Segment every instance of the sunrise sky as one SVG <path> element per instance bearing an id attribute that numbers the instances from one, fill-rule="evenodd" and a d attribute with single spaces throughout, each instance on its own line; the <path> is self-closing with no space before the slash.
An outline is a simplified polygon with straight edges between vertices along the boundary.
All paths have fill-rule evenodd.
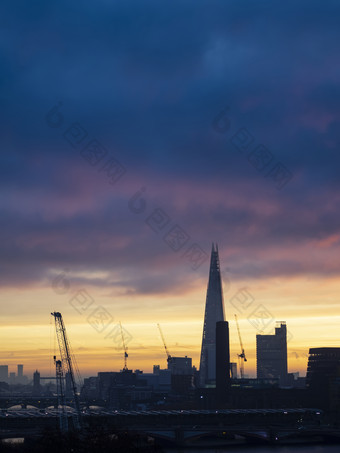
<path id="1" fill-rule="evenodd" d="M 82 376 L 123 368 L 124 361 L 116 323 L 123 322 L 129 350 L 128 368 L 151 371 L 153 363 L 166 367 L 166 356 L 157 326 L 160 322 L 171 354 L 191 357 L 198 368 L 211 245 L 218 242 L 224 288 L 225 310 L 230 326 L 232 361 L 240 351 L 234 316 L 237 312 L 247 357 L 245 373 L 255 377 L 256 333 L 272 333 L 276 321 L 286 321 L 289 333 L 288 354 L 289 371 L 305 374 L 309 347 L 340 346 L 340 176 L 340 116 L 339 1 L 186 1 L 84 1 L 80 3 L 63 0 L 59 2 L 2 2 L 0 6 L 1 28 L 1 88 L 0 269 L 0 364 L 8 364 L 12 372 L 20 362 L 29 376 L 38 368 L 43 375 L 53 374 L 54 334 L 51 311 L 61 311 Z M 255 312 L 259 306 L 266 317 L 261 322 Z"/>

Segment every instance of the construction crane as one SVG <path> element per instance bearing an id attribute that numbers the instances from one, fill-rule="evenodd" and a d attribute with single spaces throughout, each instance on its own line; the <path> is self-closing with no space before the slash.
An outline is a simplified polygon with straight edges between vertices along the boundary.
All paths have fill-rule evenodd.
<path id="1" fill-rule="evenodd" d="M 124 351 L 124 366 L 123 371 L 127 371 L 128 370 L 127 365 L 127 359 L 128 357 L 127 348 L 125 344 L 124 336 L 122 327 L 121 322 L 119 322 L 120 326 L 121 333 L 123 345 Z"/>
<path id="2" fill-rule="evenodd" d="M 65 401 L 64 384 L 64 380 L 62 364 L 61 360 L 56 360 L 56 356 L 54 356 L 54 361 L 56 368 L 56 372 L 57 394 L 57 411 L 59 415 L 59 423 L 60 431 L 64 433 L 68 431 L 68 421 Z"/>
<path id="3" fill-rule="evenodd" d="M 66 330 L 61 313 L 57 312 L 51 313 L 55 320 L 56 334 L 58 342 L 61 360 L 56 362 L 57 370 L 60 366 L 60 370 L 57 371 L 65 376 L 67 372 L 69 373 L 74 402 L 75 409 L 75 413 L 73 415 L 73 423 L 76 430 L 80 429 L 82 424 L 81 419 L 81 414 L 77 389 L 73 368 L 74 368 L 71 352 L 70 344 L 68 340 Z"/>
<path id="4" fill-rule="evenodd" d="M 237 315 L 235 313 L 235 317 L 237 328 L 239 339 L 241 350 L 241 354 L 238 354 L 239 365 L 241 377 L 242 380 L 244 377 L 244 362 L 248 362 L 247 361 L 243 345 L 240 332 Z"/>
<path id="5" fill-rule="evenodd" d="M 165 340 L 159 323 L 157 325 L 163 342 L 165 350 L 167 356 L 167 360 L 168 364 L 171 362 L 172 358 L 167 348 Z"/>

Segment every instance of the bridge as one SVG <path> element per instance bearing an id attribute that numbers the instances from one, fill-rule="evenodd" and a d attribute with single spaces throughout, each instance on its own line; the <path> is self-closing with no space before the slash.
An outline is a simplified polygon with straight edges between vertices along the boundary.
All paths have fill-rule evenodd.
<path id="1" fill-rule="evenodd" d="M 239 438 L 249 442 L 274 443 L 281 443 L 293 439 L 313 439 L 340 441 L 340 431 L 327 426 L 323 426 L 321 422 L 323 412 L 318 409 L 245 409 L 201 410 L 173 410 L 135 411 L 109 410 L 101 408 L 95 409 L 83 409 L 82 414 L 85 428 L 97 426 L 109 433 L 129 432 L 133 434 L 152 437 L 160 443 L 179 445 L 194 445 L 207 438 L 214 439 L 219 443 L 234 441 Z M 57 430 L 58 422 L 58 409 L 23 409 L 21 410 L 1 410 L 0 415 L 0 439 L 15 437 L 27 437 L 41 435 L 45 429 Z M 71 427 L 73 410 L 69 407 L 68 414 Z"/>
<path id="2" fill-rule="evenodd" d="M 28 406 L 33 406 L 37 408 L 42 409 L 47 408 L 51 406 L 55 406 L 57 403 L 57 398 L 55 395 L 47 396 L 30 396 L 19 394 L 15 395 L 15 394 L 4 396 L 0 396 L 0 409 L 8 409 L 14 406 L 20 406 L 25 409 Z M 72 405 L 72 398 L 66 398 L 66 403 Z"/>

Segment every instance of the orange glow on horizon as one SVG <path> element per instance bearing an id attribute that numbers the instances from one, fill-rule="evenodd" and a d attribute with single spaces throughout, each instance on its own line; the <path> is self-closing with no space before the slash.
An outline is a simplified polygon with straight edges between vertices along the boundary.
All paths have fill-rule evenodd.
<path id="1" fill-rule="evenodd" d="M 88 313 L 78 313 L 70 303 L 73 293 L 61 295 L 55 294 L 50 288 L 13 290 L 6 290 L 1 297 L 4 309 L 0 330 L 1 352 L 1 364 L 8 364 L 11 371 L 15 371 L 18 363 L 24 363 L 24 373 L 30 376 L 37 369 L 44 375 L 54 375 L 52 359 L 56 350 L 54 327 L 51 311 L 60 311 L 63 315 L 70 341 L 82 376 L 96 375 L 98 371 L 119 371 L 124 365 L 121 346 L 105 336 L 120 321 L 132 338 L 128 345 L 128 368 L 151 372 L 155 363 L 166 369 L 166 356 L 156 323 L 160 322 L 170 353 L 174 356 L 190 356 L 198 369 L 199 364 L 206 290 L 206 281 L 202 281 L 184 294 L 158 296 L 134 295 L 108 295 L 98 288 L 91 288 L 87 290 L 95 302 L 95 306 L 104 306 L 112 315 L 112 324 L 102 333 L 97 332 L 88 322 Z M 229 321 L 231 361 L 237 362 L 237 355 L 240 351 L 234 316 L 237 311 L 231 302 L 233 296 L 239 288 L 247 287 L 255 299 L 253 305 L 262 304 L 272 315 L 275 321 L 286 321 L 291 338 L 288 344 L 288 362 L 289 372 L 299 371 L 301 376 L 306 374 L 308 348 L 322 346 L 340 346 L 338 331 L 339 316 L 337 309 L 337 301 L 340 285 L 336 278 L 324 280 L 314 278 L 297 277 L 283 280 L 271 279 L 247 282 L 243 281 L 232 282 L 224 291 L 226 317 Z M 242 337 L 248 361 L 244 372 L 252 377 L 256 374 L 256 330 L 247 318 L 251 312 L 238 313 Z M 269 329 L 262 333 L 271 333 L 275 325 L 274 320 Z"/>

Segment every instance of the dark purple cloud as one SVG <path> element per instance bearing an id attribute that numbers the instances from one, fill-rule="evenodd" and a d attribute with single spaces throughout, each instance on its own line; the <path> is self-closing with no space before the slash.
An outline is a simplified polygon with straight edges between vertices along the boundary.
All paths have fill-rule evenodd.
<path id="1" fill-rule="evenodd" d="M 7 286 L 38 284 L 48 281 L 56 269 L 68 266 L 74 271 L 88 272 L 77 282 L 106 287 L 121 285 L 122 291 L 143 293 L 169 291 L 174 287 L 185 289 L 185 280 L 206 276 L 207 262 L 194 274 L 189 264 L 148 227 L 144 220 L 158 206 L 190 236 L 190 243 L 196 242 L 208 253 L 212 239 L 219 242 L 224 264 L 234 270 L 235 279 L 312 273 L 333 276 L 339 273 L 337 236 L 340 232 L 339 195 L 340 69 L 338 55 L 340 5 L 336 2 L 309 1 L 277 3 L 266 1 L 236 3 L 218 2 L 111 2 L 102 0 L 96 3 L 85 1 L 81 6 L 62 1 L 57 4 L 16 2 L 4 2 L 0 7 L 2 26 L 0 77 L 1 120 L 0 215 L 1 238 L 0 247 L 1 284 Z M 80 146 L 72 147 L 62 136 L 73 122 L 79 123 L 88 134 L 83 143 L 96 138 L 128 171 L 113 187 L 98 166 L 92 168 L 79 154 Z M 293 173 L 293 178 L 282 190 L 251 165 L 245 152 L 238 152 L 229 140 L 241 128 L 247 129 L 254 139 L 253 146 L 263 145 Z M 146 186 L 147 209 L 141 216 L 128 210 L 128 201 L 141 186 Z M 50 128 L 44 115 L 61 100 L 63 123 L 59 128 Z M 226 105 L 231 129 L 220 135 L 212 126 L 214 119 Z M 120 271 L 131 272 L 126 278 L 111 277 Z M 105 278 L 90 277 L 97 271 L 108 272 Z"/>

